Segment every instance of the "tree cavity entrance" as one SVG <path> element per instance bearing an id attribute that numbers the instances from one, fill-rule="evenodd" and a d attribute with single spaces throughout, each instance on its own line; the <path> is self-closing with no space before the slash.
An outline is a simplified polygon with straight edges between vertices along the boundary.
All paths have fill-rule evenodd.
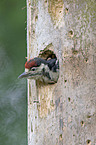
<path id="1" fill-rule="evenodd" d="M 52 43 L 50 44 L 45 48 L 43 49 L 45 50 L 41 50 L 38 57 L 41 58 L 45 59 L 46 60 L 56 58 L 57 59 L 56 55 L 53 50 L 53 46 Z"/>

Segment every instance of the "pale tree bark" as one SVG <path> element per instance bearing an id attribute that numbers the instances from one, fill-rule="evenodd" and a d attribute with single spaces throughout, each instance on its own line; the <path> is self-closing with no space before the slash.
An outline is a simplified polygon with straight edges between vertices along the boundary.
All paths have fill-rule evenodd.
<path id="1" fill-rule="evenodd" d="M 35 82 L 34 80 L 28 80 L 28 145 L 96 145 L 96 89 L 95 72 L 96 68 L 95 64 L 96 58 L 95 22 L 96 14 L 96 1 L 94 0 L 27 0 L 27 43 L 28 59 L 35 57 L 39 55 L 41 50 L 51 50 L 56 55 L 59 60 L 60 72 L 58 81 L 56 84 L 48 85 L 43 84 L 39 82 Z"/>

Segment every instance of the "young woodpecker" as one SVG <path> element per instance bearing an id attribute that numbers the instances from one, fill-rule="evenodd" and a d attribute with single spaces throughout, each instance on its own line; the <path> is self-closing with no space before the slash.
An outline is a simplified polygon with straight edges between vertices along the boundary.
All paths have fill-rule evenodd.
<path id="1" fill-rule="evenodd" d="M 21 74 L 18 78 L 22 78 L 33 79 L 41 81 L 47 83 L 56 83 L 58 79 L 59 75 L 59 60 L 58 62 L 57 58 L 55 58 L 47 60 L 41 58 L 35 57 L 37 58 L 31 59 L 25 63 L 25 72 Z"/>

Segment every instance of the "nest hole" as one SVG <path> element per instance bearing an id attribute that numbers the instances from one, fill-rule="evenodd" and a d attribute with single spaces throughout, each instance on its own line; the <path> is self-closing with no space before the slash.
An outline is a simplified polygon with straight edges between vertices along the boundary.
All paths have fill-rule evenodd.
<path id="1" fill-rule="evenodd" d="M 47 49 L 48 45 L 44 50 L 41 50 L 38 57 L 41 58 L 45 59 L 46 60 L 56 58 L 57 60 L 56 54 L 53 52 L 55 51 L 53 51 L 48 48 Z"/>
<path id="2" fill-rule="evenodd" d="M 38 58 L 40 58 L 44 59 L 49 62 L 51 67 L 50 68 L 50 69 L 52 73 L 50 73 L 51 77 L 49 80 L 49 83 L 48 81 L 46 82 L 42 82 L 45 84 L 43 85 L 48 84 L 52 84 L 57 83 L 59 76 L 59 60 L 57 58 L 56 54 L 54 52 L 54 47 L 52 43 L 50 43 L 50 44 L 46 46 L 43 50 L 41 50 L 38 56 Z M 57 60 L 52 60 L 51 62 L 51 59 L 55 59 Z M 52 74 L 53 72 L 54 74 L 55 75 Z M 49 72 L 48 73 L 49 75 Z"/>

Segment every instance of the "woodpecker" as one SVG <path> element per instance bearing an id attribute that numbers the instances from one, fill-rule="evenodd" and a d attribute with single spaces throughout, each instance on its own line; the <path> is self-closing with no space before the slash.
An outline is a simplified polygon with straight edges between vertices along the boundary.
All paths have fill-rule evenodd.
<path id="1" fill-rule="evenodd" d="M 58 62 L 57 58 L 52 58 L 51 60 L 51 58 L 46 60 L 41 58 L 35 57 L 35 58 L 28 60 L 25 64 L 25 72 L 21 74 L 18 78 L 24 78 L 38 80 L 45 83 L 56 83 L 58 79 L 59 75 L 59 60 Z"/>

